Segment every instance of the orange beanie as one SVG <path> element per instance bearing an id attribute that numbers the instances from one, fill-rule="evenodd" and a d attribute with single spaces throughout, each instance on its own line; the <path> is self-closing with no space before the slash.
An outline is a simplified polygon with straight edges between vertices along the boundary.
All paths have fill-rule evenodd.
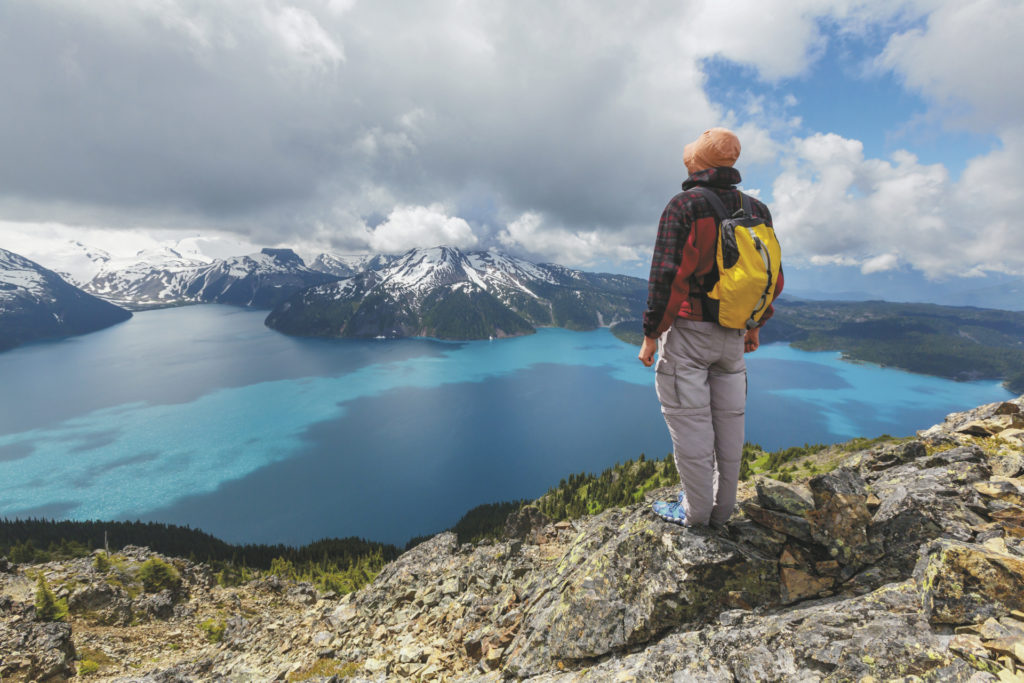
<path id="1" fill-rule="evenodd" d="M 685 146 L 683 158 L 687 169 L 690 174 L 709 168 L 723 166 L 733 166 L 740 155 L 740 143 L 736 135 L 730 130 L 721 127 L 708 130 L 703 133 L 694 141 Z"/>

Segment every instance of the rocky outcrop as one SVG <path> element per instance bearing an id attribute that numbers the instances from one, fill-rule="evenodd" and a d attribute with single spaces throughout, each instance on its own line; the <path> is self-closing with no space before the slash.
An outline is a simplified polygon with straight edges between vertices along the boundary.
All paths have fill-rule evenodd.
<path id="1" fill-rule="evenodd" d="M 503 540 L 460 545 L 454 533 L 442 533 L 403 554 L 364 589 L 341 597 L 268 575 L 238 588 L 216 587 L 205 567 L 171 559 L 182 576 L 179 593 L 132 596 L 131 572 L 151 554 L 136 548 L 119 559 L 119 573 L 99 571 L 86 559 L 0 573 L 0 656 L 6 680 L 24 680 L 48 661 L 37 634 L 52 626 L 33 619 L 26 571 L 42 571 L 71 606 L 71 638 L 81 658 L 101 658 L 97 680 L 342 680 L 717 681 L 1010 680 L 1024 661 L 1024 485 L 1012 463 L 1024 454 L 1003 416 L 1019 414 L 1024 398 L 956 415 L 912 440 L 894 441 L 849 454 L 839 465 L 804 482 L 786 483 L 764 478 L 745 486 L 739 513 L 722 529 L 676 527 L 653 516 L 646 502 L 575 520 L 553 523 L 530 506 L 509 517 Z M 118 616 L 127 599 L 132 616 L 128 626 Z M 15 655 L 3 638 L 12 633 L 21 644 Z"/>

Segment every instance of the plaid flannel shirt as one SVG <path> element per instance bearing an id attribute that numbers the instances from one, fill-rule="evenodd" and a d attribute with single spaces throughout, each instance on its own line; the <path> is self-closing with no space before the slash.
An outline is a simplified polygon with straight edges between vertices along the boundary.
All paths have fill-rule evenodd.
<path id="1" fill-rule="evenodd" d="M 647 309 L 643 318 L 644 335 L 655 339 L 671 326 L 676 317 L 703 321 L 700 280 L 714 269 L 717 235 L 717 217 L 710 203 L 698 193 L 687 191 L 698 185 L 709 187 L 717 193 L 728 211 L 738 211 L 741 201 L 735 186 L 742 180 L 739 172 L 731 167 L 715 167 L 693 173 L 682 185 L 682 191 L 670 200 L 661 217 L 650 270 Z M 752 213 L 771 227 L 772 221 L 768 207 L 751 196 Z M 776 297 L 782 292 L 783 274 L 780 268 L 775 290 Z M 774 311 L 770 305 L 760 321 L 761 326 L 771 317 Z"/>

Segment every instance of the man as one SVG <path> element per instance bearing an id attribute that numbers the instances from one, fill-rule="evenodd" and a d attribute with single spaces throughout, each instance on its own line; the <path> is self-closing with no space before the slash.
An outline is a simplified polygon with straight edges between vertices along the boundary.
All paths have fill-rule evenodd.
<path id="1" fill-rule="evenodd" d="M 741 208 L 741 197 L 736 188 L 742 177 L 733 166 L 741 153 L 737 135 L 723 128 L 712 128 L 684 147 L 684 162 L 689 173 L 680 192 L 668 204 L 661 217 L 650 271 L 648 307 L 642 320 L 645 336 L 638 359 L 649 368 L 657 350 L 656 390 L 673 443 L 674 458 L 683 489 L 677 502 L 655 502 L 654 510 L 661 518 L 687 526 L 726 523 L 734 508 L 744 436 L 744 418 L 746 394 L 746 370 L 743 354 L 759 348 L 759 327 L 774 313 L 770 305 L 757 327 L 747 330 L 728 329 L 714 322 L 702 285 L 717 267 L 715 258 L 718 218 L 709 200 L 694 188 L 707 187 L 717 194 L 730 214 Z M 771 216 L 764 203 L 750 197 L 751 213 L 771 226 Z M 778 297 L 784 283 L 780 269 L 774 293 Z"/>

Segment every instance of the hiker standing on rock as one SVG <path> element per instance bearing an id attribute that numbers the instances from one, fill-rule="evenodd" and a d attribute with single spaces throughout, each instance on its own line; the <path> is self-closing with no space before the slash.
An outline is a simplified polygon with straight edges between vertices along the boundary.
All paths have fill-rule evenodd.
<path id="1" fill-rule="evenodd" d="M 677 502 L 654 502 L 653 511 L 666 520 L 685 525 L 725 524 L 734 509 L 744 437 L 744 419 L 747 383 L 744 354 L 759 348 L 759 329 L 773 313 L 771 302 L 784 288 L 779 249 L 769 211 L 762 202 L 735 189 L 742 177 L 733 166 L 741 152 L 737 135 L 723 128 L 712 128 L 684 147 L 684 162 L 689 173 L 680 193 L 671 199 L 661 217 L 650 270 L 648 306 L 643 319 L 644 338 L 638 359 L 649 368 L 657 351 L 656 390 L 673 443 L 674 459 L 683 486 Z"/>

